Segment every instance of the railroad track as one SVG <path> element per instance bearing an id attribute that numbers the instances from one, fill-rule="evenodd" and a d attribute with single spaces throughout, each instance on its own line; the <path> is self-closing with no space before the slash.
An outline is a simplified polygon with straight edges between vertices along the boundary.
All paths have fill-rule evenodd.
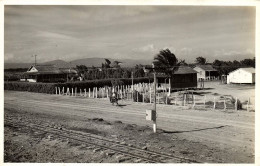
<path id="1" fill-rule="evenodd" d="M 177 156 L 170 154 L 159 152 L 157 152 L 145 149 L 128 144 L 117 141 L 93 134 L 89 133 L 84 133 L 66 129 L 58 129 L 50 126 L 49 124 L 45 123 L 38 124 L 34 123 L 26 122 L 14 122 L 8 119 L 5 119 L 5 124 L 11 125 L 11 126 L 19 128 L 24 127 L 30 128 L 39 132 L 39 131 L 57 136 L 59 138 L 61 138 L 72 141 L 89 146 L 92 146 L 107 150 L 113 151 L 114 153 L 121 154 L 124 156 L 127 156 L 131 158 L 142 159 L 139 161 L 144 161 L 150 163 L 163 163 L 167 162 L 182 163 L 201 163 L 198 161 L 194 160 L 183 157 Z"/>

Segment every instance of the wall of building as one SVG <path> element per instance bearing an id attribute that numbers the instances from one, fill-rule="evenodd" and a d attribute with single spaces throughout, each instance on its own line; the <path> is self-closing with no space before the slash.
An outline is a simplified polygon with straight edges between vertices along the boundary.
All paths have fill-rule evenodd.
<path id="1" fill-rule="evenodd" d="M 254 83 L 255 81 L 254 82 L 254 77 L 252 73 L 247 72 L 241 69 L 237 69 L 239 70 L 234 71 L 229 74 L 227 79 L 227 83 Z"/>
<path id="2" fill-rule="evenodd" d="M 198 72 L 197 75 L 197 79 L 201 78 L 205 79 L 206 77 L 206 72 L 202 69 L 199 67 L 195 67 L 194 70 Z"/>

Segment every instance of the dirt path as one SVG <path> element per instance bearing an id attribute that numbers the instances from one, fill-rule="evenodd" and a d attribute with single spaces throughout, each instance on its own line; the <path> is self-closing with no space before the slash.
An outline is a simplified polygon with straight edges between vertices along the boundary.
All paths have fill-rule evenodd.
<path id="1" fill-rule="evenodd" d="M 158 105 L 158 121 L 158 127 L 163 132 L 162 137 L 166 134 L 170 137 L 174 136 L 180 140 L 186 140 L 190 143 L 195 143 L 206 146 L 214 151 L 215 155 L 222 160 L 217 162 L 254 162 L 254 112 L 230 111 L 224 112 L 219 110 L 203 111 L 186 109 L 182 107 L 175 107 L 171 105 Z M 139 126 L 148 126 L 149 130 L 152 124 L 148 121 L 145 121 L 145 110 L 153 108 L 151 104 L 138 104 L 130 102 L 120 101 L 120 106 L 118 107 L 112 106 L 106 99 L 89 99 L 76 97 L 60 96 L 23 92 L 19 92 L 5 91 L 5 113 L 11 110 L 17 110 L 15 114 L 18 114 L 26 112 L 26 114 L 41 114 L 43 113 L 52 117 L 58 117 L 58 119 L 63 116 L 70 118 L 70 124 L 66 125 L 71 126 L 78 121 L 83 121 L 95 118 L 101 118 L 108 122 L 118 121 L 119 120 L 126 124 L 135 124 Z M 223 153 L 229 153 L 230 157 L 224 157 Z M 194 153 L 199 153 L 200 150 L 195 148 Z M 217 161 L 212 159 L 211 159 L 211 161 Z"/>

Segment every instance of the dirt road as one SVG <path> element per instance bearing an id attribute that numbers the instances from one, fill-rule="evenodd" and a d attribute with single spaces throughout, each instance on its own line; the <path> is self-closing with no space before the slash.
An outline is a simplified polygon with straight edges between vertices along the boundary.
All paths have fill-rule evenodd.
<path id="1" fill-rule="evenodd" d="M 244 162 L 249 163 L 254 161 L 254 122 L 255 116 L 254 112 L 237 111 L 227 110 L 229 111 L 215 110 L 193 110 L 183 107 L 176 107 L 172 105 L 157 105 L 158 127 L 163 132 L 162 137 L 166 133 L 176 137 L 180 140 L 184 140 L 206 146 L 214 151 L 215 150 L 216 155 L 224 157 L 221 162 Z M 145 110 L 153 108 L 152 104 L 137 103 L 133 103 L 129 101 L 120 101 L 118 106 L 112 106 L 107 99 L 97 99 L 51 95 L 34 93 L 10 91 L 4 91 L 5 96 L 4 103 L 5 110 L 17 110 L 17 113 L 22 112 L 37 114 L 41 114 L 43 113 L 52 117 L 58 117 L 65 116 L 70 117 L 70 121 L 83 121 L 88 119 L 101 118 L 109 122 L 120 121 L 126 124 L 134 124 L 140 126 L 147 126 L 152 127 L 151 121 L 145 121 Z M 195 153 L 199 153 L 200 149 L 194 148 Z M 225 158 L 225 153 L 228 153 L 229 157 Z"/>

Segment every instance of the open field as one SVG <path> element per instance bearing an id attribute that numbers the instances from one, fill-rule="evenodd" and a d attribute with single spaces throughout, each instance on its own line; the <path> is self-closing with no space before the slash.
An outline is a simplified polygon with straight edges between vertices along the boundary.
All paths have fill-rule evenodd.
<path id="1" fill-rule="evenodd" d="M 151 122 L 145 120 L 145 110 L 153 108 L 152 104 L 140 103 L 133 103 L 130 101 L 119 101 L 119 106 L 112 106 L 107 99 L 95 99 L 79 97 L 62 96 L 23 92 L 9 91 L 4 91 L 5 99 L 4 103 L 5 111 L 5 161 L 8 162 L 153 162 L 152 157 L 157 162 L 170 162 L 174 163 L 185 162 L 236 163 L 254 163 L 254 148 L 255 116 L 254 112 L 227 110 L 193 110 L 188 107 L 169 105 L 157 105 L 157 114 L 158 133 L 154 134 L 152 131 L 152 126 Z M 125 146 L 121 152 L 96 145 L 90 145 L 85 142 L 87 138 L 82 141 L 76 139 L 82 139 L 82 136 L 77 136 L 78 132 L 86 136 L 92 133 L 94 137 L 100 137 L 103 139 L 110 139 L 113 143 L 119 145 L 111 145 L 112 147 Z M 246 94 L 253 93 L 254 89 L 244 88 L 234 90 L 235 85 L 222 85 L 214 84 L 221 87 L 222 91 L 218 89 L 207 89 L 207 95 L 218 93 L 220 96 L 230 94 L 227 89 L 230 89 L 234 97 L 240 94 Z M 167 153 L 171 157 L 160 154 L 146 154 L 148 150 L 160 153 Z M 148 159 L 144 157 L 129 155 L 130 152 L 145 155 Z M 98 142 L 100 144 L 110 146 L 107 142 Z M 139 152 L 129 148 L 127 147 L 135 147 Z M 68 136 L 64 135 L 66 132 L 73 133 Z M 140 153 L 140 149 L 145 151 Z M 61 135 L 57 134 L 58 130 Z M 161 157 L 157 158 L 153 155 Z"/>

